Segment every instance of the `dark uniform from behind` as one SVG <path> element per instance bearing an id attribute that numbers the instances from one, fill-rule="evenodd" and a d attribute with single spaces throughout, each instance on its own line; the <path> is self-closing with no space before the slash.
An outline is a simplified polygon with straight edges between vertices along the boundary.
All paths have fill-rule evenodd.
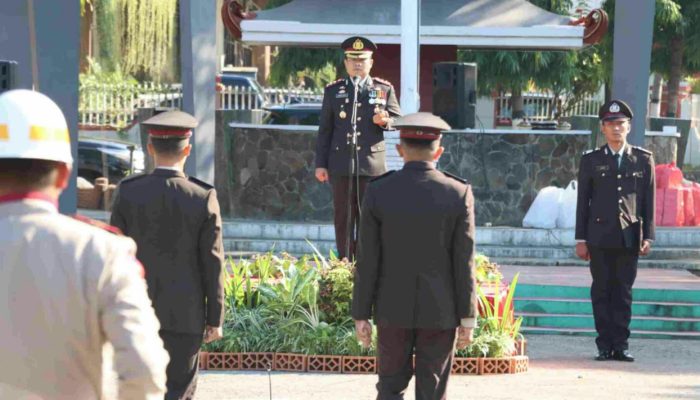
<path id="1" fill-rule="evenodd" d="M 337 247 L 340 257 L 354 258 L 355 252 L 355 232 L 357 227 L 358 211 L 368 179 L 386 172 L 386 151 L 383 132 L 391 127 L 391 118 L 400 115 L 400 110 L 393 86 L 385 80 L 367 75 L 358 83 L 357 131 L 358 155 L 356 161 L 356 174 L 357 178 L 353 180 L 352 201 L 350 252 L 345 254 L 347 239 L 348 180 L 351 175 L 349 168 L 351 153 L 350 140 L 353 132 L 352 119 L 355 87 L 350 76 L 331 83 L 325 88 L 316 147 L 316 168 L 325 170 L 330 176 L 334 206 L 334 221 Z M 365 63 L 368 72 L 371 67 L 371 56 L 376 47 L 370 40 L 359 37 L 352 37 L 343 42 L 342 47 L 346 54 L 346 66 L 356 62 Z M 382 123 L 378 124 L 374 119 L 377 114 L 384 117 Z M 348 67 L 349 74 L 355 74 L 352 70 Z M 357 191 L 359 181 L 359 197 Z"/>
<path id="2" fill-rule="evenodd" d="M 224 313 L 222 269 L 223 263 L 222 224 L 215 188 L 192 177 L 187 177 L 180 168 L 165 168 L 158 165 L 152 173 L 127 178 L 121 182 L 113 207 L 111 223 L 135 240 L 138 246 L 137 257 L 144 265 L 149 294 L 162 328 L 160 333 L 171 359 L 167 369 L 167 399 L 192 399 L 195 393 L 199 350 L 206 327 L 221 327 Z M 182 112 L 176 111 L 157 115 L 143 123 L 149 127 L 150 139 L 155 148 L 156 141 L 179 140 L 190 135 L 190 130 L 197 124 L 194 118 Z"/>
<path id="3" fill-rule="evenodd" d="M 632 112 L 623 101 L 615 100 L 602 106 L 598 116 L 603 122 L 620 124 L 621 133 L 617 133 L 604 126 L 604 132 L 609 143 L 584 155 L 580 163 L 578 179 L 578 193 L 576 227 L 577 253 L 585 259 L 590 258 L 590 268 L 593 280 L 591 294 L 597 337 L 596 342 L 599 352 L 597 360 L 616 359 L 626 361 L 635 360 L 628 352 L 629 325 L 631 320 L 632 287 L 636 277 L 638 254 L 648 252 L 655 233 L 654 211 L 655 207 L 655 171 L 653 155 L 650 151 L 625 143 Z M 623 142 L 617 155 L 611 145 L 611 139 Z M 587 247 L 588 258 L 585 253 L 579 253 L 579 249 Z"/>
<path id="4" fill-rule="evenodd" d="M 362 335 L 362 324 L 373 315 L 378 331 L 378 399 L 401 399 L 414 372 L 412 357 L 415 353 L 416 399 L 444 399 L 452 361 L 456 329 L 460 324 L 460 340 L 465 335 L 470 336 L 475 323 L 475 285 L 472 271 L 474 251 L 474 203 L 471 187 L 463 180 L 437 170 L 433 161 L 411 159 L 406 154 L 417 141 L 431 142 L 439 139 L 441 130 L 450 129 L 444 121 L 428 113 L 417 113 L 398 119 L 394 125 L 400 127 L 405 165 L 401 171 L 389 173 L 370 181 L 363 204 L 358 259 L 354 283 L 352 314 L 358 328 L 358 336 Z M 431 150 L 435 161 L 442 151 L 437 142 Z"/>

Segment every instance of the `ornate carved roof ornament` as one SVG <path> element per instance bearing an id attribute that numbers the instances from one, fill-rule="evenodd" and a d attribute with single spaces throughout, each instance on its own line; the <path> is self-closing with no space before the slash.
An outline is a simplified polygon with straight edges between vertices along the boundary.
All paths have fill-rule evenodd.
<path id="1" fill-rule="evenodd" d="M 607 32 L 609 23 L 608 14 L 602 9 L 594 9 L 588 13 L 588 14 L 570 22 L 570 25 L 584 25 L 584 30 L 583 43 L 586 45 L 593 45 L 600 42 Z"/>
<path id="2" fill-rule="evenodd" d="M 225 27 L 234 38 L 240 40 L 242 36 L 241 21 L 245 19 L 253 19 L 257 17 L 256 12 L 247 12 L 243 10 L 243 6 L 236 0 L 224 0 L 221 10 L 221 16 Z"/>

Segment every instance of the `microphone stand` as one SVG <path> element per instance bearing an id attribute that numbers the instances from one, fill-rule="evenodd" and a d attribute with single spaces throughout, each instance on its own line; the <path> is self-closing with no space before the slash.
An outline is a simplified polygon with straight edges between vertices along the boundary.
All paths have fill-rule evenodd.
<path id="1" fill-rule="evenodd" d="M 352 194 L 353 182 L 357 174 L 357 170 L 356 159 L 358 155 L 357 144 L 357 115 L 359 88 L 360 77 L 355 75 L 352 79 L 354 90 L 354 94 L 351 118 L 352 133 L 347 134 L 348 144 L 350 147 L 350 151 L 348 175 L 347 203 L 346 224 L 346 233 L 345 254 L 349 261 L 353 261 L 350 252 L 350 243 L 353 238 L 352 213 Z M 357 189 L 359 197 L 359 183 Z M 358 205 L 358 214 L 359 212 L 359 203 Z"/>

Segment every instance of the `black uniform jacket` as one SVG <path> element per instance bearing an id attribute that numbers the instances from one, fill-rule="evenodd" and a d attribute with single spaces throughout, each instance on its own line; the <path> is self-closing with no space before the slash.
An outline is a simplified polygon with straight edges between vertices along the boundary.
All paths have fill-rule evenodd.
<path id="1" fill-rule="evenodd" d="M 325 89 L 319 125 L 319 129 L 316 146 L 316 168 L 326 168 L 332 176 L 348 176 L 350 151 L 349 138 L 353 131 L 351 120 L 353 110 L 354 88 L 352 81 L 347 78 L 329 84 Z M 387 81 L 379 78 L 369 77 L 358 96 L 357 121 L 359 162 L 357 166 L 358 176 L 377 176 L 386 172 L 386 150 L 383 132 L 391 126 L 383 127 L 373 124 L 373 117 L 377 108 L 387 111 L 392 118 L 400 115 L 400 109 L 393 86 Z"/>
<path id="2" fill-rule="evenodd" d="M 457 327 L 461 318 L 475 318 L 475 287 L 473 271 L 473 261 L 475 241 L 474 202 L 471 187 L 462 180 L 439 171 L 430 162 L 407 162 L 403 169 L 375 179 L 368 186 L 362 208 L 359 254 L 354 280 L 352 317 L 357 320 L 369 319 L 374 308 L 375 322 L 404 328 L 449 329 Z"/>
<path id="3" fill-rule="evenodd" d="M 655 167 L 652 153 L 644 149 L 627 144 L 624 151 L 619 169 L 610 149 L 605 145 L 582 156 L 578 176 L 578 192 L 576 226 L 576 240 L 585 240 L 591 245 L 607 248 L 639 248 L 641 239 L 654 240 L 655 230 L 654 212 L 655 208 Z"/>
<path id="4" fill-rule="evenodd" d="M 113 205 L 111 223 L 137 242 L 137 257 L 144 266 L 149 294 L 162 329 L 182 333 L 202 334 L 205 325 L 220 326 L 223 321 L 224 309 L 222 268 L 223 264 L 222 225 L 215 188 L 174 170 L 156 169 L 150 174 L 126 178 L 120 183 L 118 193 Z"/>

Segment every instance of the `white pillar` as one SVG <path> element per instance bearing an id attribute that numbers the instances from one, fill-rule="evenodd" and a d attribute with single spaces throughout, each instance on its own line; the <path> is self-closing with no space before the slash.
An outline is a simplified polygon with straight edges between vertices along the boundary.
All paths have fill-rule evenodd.
<path id="1" fill-rule="evenodd" d="M 407 114 L 417 112 L 420 106 L 419 87 L 420 55 L 420 46 L 419 42 L 420 28 L 420 0 L 401 0 L 401 94 L 400 102 L 402 114 Z"/>

